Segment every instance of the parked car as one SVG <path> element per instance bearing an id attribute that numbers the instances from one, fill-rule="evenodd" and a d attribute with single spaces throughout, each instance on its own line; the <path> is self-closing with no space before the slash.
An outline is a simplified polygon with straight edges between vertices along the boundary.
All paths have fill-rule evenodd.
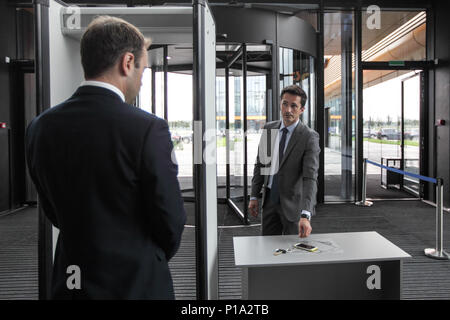
<path id="1" fill-rule="evenodd" d="M 364 129 L 363 132 L 363 138 L 369 138 L 371 137 L 373 133 L 372 130 L 368 129 Z"/>
<path id="2" fill-rule="evenodd" d="M 401 133 L 399 132 L 394 128 L 382 128 L 377 134 L 377 138 L 383 140 L 400 140 L 401 138 Z"/>
<path id="3" fill-rule="evenodd" d="M 184 144 L 185 143 L 187 144 L 192 142 L 192 132 L 191 134 L 182 136 L 182 140 Z"/>
<path id="4" fill-rule="evenodd" d="M 405 139 L 412 140 L 419 140 L 419 137 L 420 133 L 419 128 L 414 128 L 405 132 Z"/>
<path id="5" fill-rule="evenodd" d="M 177 143 L 181 142 L 182 138 L 181 135 L 180 135 L 176 132 L 172 132 L 171 134 L 171 138 L 173 142 Z"/>

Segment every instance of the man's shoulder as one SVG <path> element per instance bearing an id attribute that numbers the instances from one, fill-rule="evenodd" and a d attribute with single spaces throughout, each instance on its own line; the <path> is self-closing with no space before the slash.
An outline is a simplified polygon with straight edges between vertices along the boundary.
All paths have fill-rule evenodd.
<path id="1" fill-rule="evenodd" d="M 60 110 L 66 105 L 67 101 L 67 100 L 63 102 L 47 109 L 42 112 L 33 119 L 32 123 L 36 123 L 46 121 L 46 119 L 50 117 L 54 114 L 58 112 Z"/>
<path id="2" fill-rule="evenodd" d="M 46 110 L 34 118 L 29 126 L 31 130 L 38 127 L 46 127 L 60 121 L 76 120 L 76 115 L 73 119 L 73 110 L 71 113 L 69 108 L 76 108 L 87 103 L 88 107 L 92 107 L 93 116 L 103 118 L 112 125 L 117 122 L 121 123 L 120 127 L 132 126 L 133 131 L 140 130 L 146 131 L 151 126 L 157 128 L 163 128 L 167 127 L 166 121 L 153 114 L 117 99 L 106 99 L 103 101 L 93 101 L 81 100 L 73 96 L 68 99 Z M 105 106 L 102 108 L 95 108 L 101 105 Z M 107 113 L 103 111 L 108 110 Z"/>
<path id="3" fill-rule="evenodd" d="M 311 136 L 319 137 L 319 136 L 318 132 L 311 128 L 307 125 L 301 122 L 301 123 L 298 124 L 301 125 L 300 130 L 307 133 L 310 137 Z"/>
<path id="4" fill-rule="evenodd" d="M 123 110 L 123 111 L 143 119 L 158 122 L 163 121 L 165 120 L 147 111 L 134 106 L 126 103 L 125 102 L 122 104 Z"/>

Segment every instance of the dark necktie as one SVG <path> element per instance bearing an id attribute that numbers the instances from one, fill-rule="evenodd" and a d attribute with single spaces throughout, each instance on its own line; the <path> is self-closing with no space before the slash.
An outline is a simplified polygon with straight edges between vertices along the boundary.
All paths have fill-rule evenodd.
<path id="1" fill-rule="evenodd" d="M 282 136 L 280 140 L 279 147 L 279 156 L 278 169 L 277 173 L 273 176 L 270 194 L 271 203 L 278 204 L 280 199 L 279 193 L 278 182 L 278 174 L 282 160 L 284 155 L 284 151 L 286 143 L 286 139 L 288 131 L 286 127 L 281 130 L 282 132 Z"/>

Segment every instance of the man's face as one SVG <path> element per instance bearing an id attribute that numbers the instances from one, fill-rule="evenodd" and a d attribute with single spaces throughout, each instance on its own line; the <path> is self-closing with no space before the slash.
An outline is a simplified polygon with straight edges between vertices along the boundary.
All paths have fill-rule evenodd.
<path id="1" fill-rule="evenodd" d="M 281 99 L 280 106 L 283 120 L 285 127 L 289 126 L 293 124 L 298 120 L 300 116 L 304 111 L 304 107 L 301 106 L 301 97 L 299 96 L 288 93 L 284 93 Z"/>
<path id="2" fill-rule="evenodd" d="M 139 68 L 134 68 L 132 73 L 130 74 L 128 83 L 127 87 L 126 102 L 128 103 L 132 103 L 135 99 L 139 92 L 142 85 L 142 76 L 144 71 L 148 66 L 148 57 L 147 50 L 143 49 L 143 52 L 140 59 L 139 64 Z"/>

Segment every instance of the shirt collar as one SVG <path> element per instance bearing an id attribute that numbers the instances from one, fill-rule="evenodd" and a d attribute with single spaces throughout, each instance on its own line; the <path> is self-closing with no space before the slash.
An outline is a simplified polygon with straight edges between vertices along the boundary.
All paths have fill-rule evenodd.
<path id="1" fill-rule="evenodd" d="M 87 81 L 83 81 L 80 86 L 92 86 L 101 87 L 112 91 L 118 95 L 121 99 L 124 103 L 125 101 L 125 97 L 123 93 L 120 89 L 113 85 L 112 84 L 100 81 L 97 81 L 89 80 Z"/>
<path id="2" fill-rule="evenodd" d="M 288 130 L 290 134 L 293 132 L 293 131 L 297 126 L 300 120 L 299 118 L 296 122 L 291 125 L 285 128 L 289 129 Z M 283 121 L 281 119 L 281 125 L 279 129 L 281 131 L 285 126 Z"/>

